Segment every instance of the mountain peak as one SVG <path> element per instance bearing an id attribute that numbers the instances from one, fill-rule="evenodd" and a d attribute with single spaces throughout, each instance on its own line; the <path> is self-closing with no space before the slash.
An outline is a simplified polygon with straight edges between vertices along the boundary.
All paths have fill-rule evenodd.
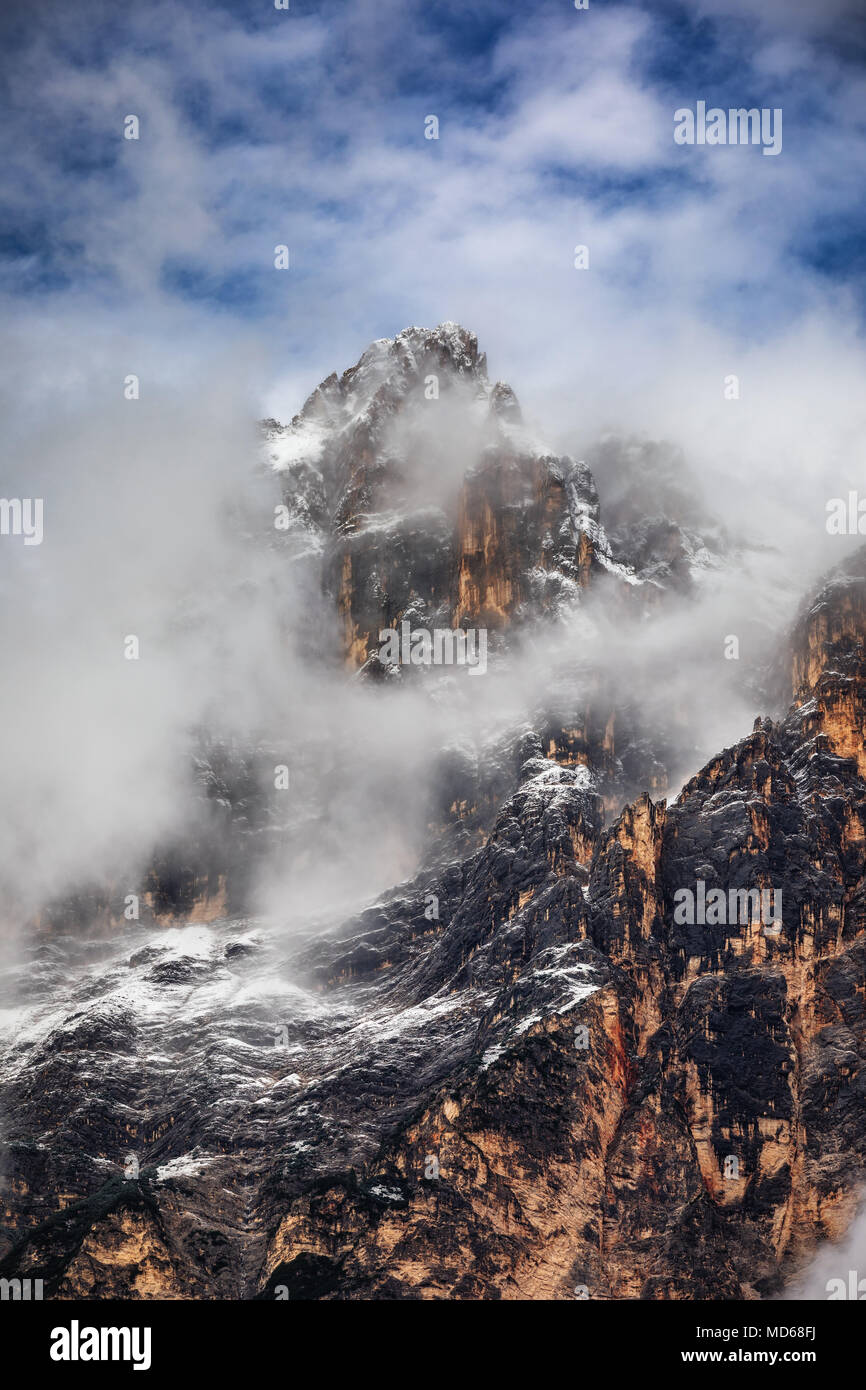
<path id="1" fill-rule="evenodd" d="M 412 326 L 401 331 L 392 342 L 397 351 L 404 347 L 415 353 L 425 354 L 440 353 L 455 370 L 470 373 L 477 372 L 479 376 L 486 378 L 486 354 L 479 354 L 477 336 L 453 321 L 445 321 L 433 329 Z"/>
<path id="2" fill-rule="evenodd" d="M 263 422 L 273 465 L 279 471 L 296 464 L 318 464 L 326 438 L 359 428 L 374 429 L 379 418 L 391 416 L 399 404 L 417 393 L 422 396 L 434 378 L 436 393 L 450 384 L 461 383 L 478 399 L 489 402 L 500 417 L 519 421 L 519 408 L 512 391 L 499 382 L 494 389 L 488 380 L 486 354 L 479 353 L 477 335 L 448 320 L 431 329 L 417 326 L 406 327 L 393 338 L 379 338 L 370 343 L 355 364 L 339 375 L 333 372 L 316 387 L 287 427 L 273 419 Z"/>

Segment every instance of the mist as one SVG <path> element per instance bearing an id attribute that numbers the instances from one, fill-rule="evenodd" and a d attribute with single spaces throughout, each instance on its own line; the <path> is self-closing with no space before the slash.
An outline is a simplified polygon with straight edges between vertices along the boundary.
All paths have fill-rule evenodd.
<path id="1" fill-rule="evenodd" d="M 294 826 L 295 859 L 269 866 L 266 902 L 289 918 L 347 910 L 413 872 L 429 847 L 427 782 L 444 747 L 462 745 L 472 757 L 551 698 L 578 703 L 592 681 L 610 681 L 654 718 L 669 699 L 681 722 L 675 782 L 752 726 L 764 669 L 805 591 L 858 540 L 827 535 L 826 504 L 859 484 L 864 433 L 862 287 L 840 252 L 856 218 L 865 159 L 861 73 L 814 7 L 766 7 L 757 18 L 740 0 L 701 0 L 700 24 L 680 26 L 658 9 L 630 3 L 576 14 L 549 3 L 532 15 L 446 5 L 441 30 L 429 15 L 353 0 L 336 30 L 316 8 L 286 16 L 202 5 L 132 7 L 106 32 L 103 6 L 83 2 L 60 31 L 40 6 L 6 11 L 11 115 L 2 136 L 14 226 L 2 263 L 4 497 L 44 499 L 44 543 L 0 542 L 3 632 L 0 863 L 10 929 L 78 882 L 133 880 L 157 844 L 188 824 L 197 800 L 192 759 L 199 734 L 261 746 L 293 771 L 285 825 L 313 806 L 309 834 Z M 321 379 L 352 364 L 372 340 L 452 318 L 476 333 L 494 379 L 515 388 L 529 437 L 592 468 L 612 538 L 660 510 L 721 549 L 694 592 L 622 619 L 601 594 L 522 638 L 511 660 L 460 686 L 405 681 L 382 704 L 342 667 L 336 622 L 309 566 L 294 561 L 273 535 L 274 480 L 259 462 L 258 419 L 289 420 Z M 694 52 L 707 82 L 725 105 L 758 91 L 785 110 L 785 153 L 772 161 L 737 147 L 701 152 L 673 144 L 672 111 L 692 96 Z M 391 448 L 407 461 L 407 503 L 446 509 L 484 440 L 443 397 L 433 431 L 421 408 L 396 422 Z M 139 116 L 140 139 L 122 138 L 127 113 Z M 431 89 L 412 86 L 420 68 L 439 74 Z M 275 270 L 274 248 L 287 244 L 291 268 Z M 424 139 L 427 112 L 440 120 L 440 139 Z M 589 269 L 575 269 L 575 243 L 589 247 Z M 741 640 L 738 662 L 722 655 L 730 634 Z M 124 398 L 129 373 L 140 379 L 139 399 Z M 139 638 L 138 660 L 124 657 L 126 637 Z M 468 25 L 466 45 L 453 42 L 452 25 Z"/>

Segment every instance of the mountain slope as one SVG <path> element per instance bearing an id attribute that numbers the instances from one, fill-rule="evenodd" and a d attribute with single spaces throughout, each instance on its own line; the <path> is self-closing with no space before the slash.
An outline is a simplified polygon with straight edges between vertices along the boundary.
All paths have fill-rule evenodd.
<path id="1" fill-rule="evenodd" d="M 794 704 L 783 722 L 767 721 L 709 762 L 670 808 L 643 796 L 606 829 L 592 770 L 562 767 L 528 748 L 516 791 L 501 806 L 490 837 L 467 859 L 397 890 L 341 929 L 288 949 L 265 923 L 222 923 L 153 933 L 137 927 L 98 950 L 66 937 L 41 950 L 26 971 L 19 1038 L 4 1066 L 6 1247 L 1 1273 L 45 1276 L 52 1296 L 400 1298 L 756 1298 L 777 1292 L 819 1241 L 840 1236 L 852 1218 L 864 1174 L 866 1010 L 866 788 L 853 749 L 865 710 L 866 551 L 832 578 L 796 626 L 790 655 Z M 677 922 L 677 893 L 702 883 L 728 891 L 773 888 L 779 921 Z"/>

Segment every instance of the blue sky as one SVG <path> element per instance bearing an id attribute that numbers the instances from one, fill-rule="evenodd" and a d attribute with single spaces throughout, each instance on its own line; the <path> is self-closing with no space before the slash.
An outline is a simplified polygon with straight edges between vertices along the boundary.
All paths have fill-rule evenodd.
<path id="1" fill-rule="evenodd" d="M 264 397 L 285 415 L 324 373 L 347 366 L 370 340 L 409 325 L 454 318 L 477 331 L 497 368 L 567 428 L 568 361 L 611 417 L 649 389 L 648 360 L 669 380 L 698 335 L 723 355 L 747 353 L 823 322 L 857 343 L 866 310 L 866 257 L 862 205 L 866 157 L 866 29 L 858 0 L 697 0 L 643 4 L 593 0 L 585 12 L 562 0 L 520 6 L 500 0 L 344 0 L 340 3 L 293 0 L 287 12 L 263 0 L 161 0 L 141 6 L 82 0 L 66 8 L 39 0 L 8 6 L 3 16 L 4 198 L 0 225 L 0 293 L 25 338 L 66 316 L 86 318 L 94 339 L 135 332 L 152 370 L 215 339 L 270 363 L 259 379 Z M 678 147 L 672 140 L 673 111 L 702 99 L 710 105 L 782 107 L 785 143 L 780 158 L 764 158 L 758 149 Z M 572 266 L 575 243 L 590 245 L 591 271 L 581 276 Z M 141 119 L 141 140 L 122 140 L 123 117 L 131 112 Z M 273 270 L 273 247 L 290 246 L 291 270 Z M 423 139 L 429 113 L 441 122 L 438 142 Z"/>

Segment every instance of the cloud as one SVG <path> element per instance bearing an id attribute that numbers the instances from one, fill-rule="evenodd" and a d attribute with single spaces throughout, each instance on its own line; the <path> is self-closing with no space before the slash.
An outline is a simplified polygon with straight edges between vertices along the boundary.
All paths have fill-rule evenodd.
<path id="1" fill-rule="evenodd" d="M 839 29 L 858 34 L 848 6 L 835 5 L 832 43 L 824 9 L 703 0 L 696 14 L 676 6 L 506 7 L 371 2 L 277 12 L 259 4 L 111 7 L 86 1 L 63 15 L 44 4 L 7 10 L 5 74 L 11 111 L 0 138 L 8 194 L 0 232 L 3 356 L 12 363 L 3 415 L 7 439 L 2 495 L 46 497 L 46 543 L 36 552 L 2 551 L 6 588 L 3 764 L 14 788 L 8 845 L 40 890 L 68 880 L 84 862 L 95 875 L 177 821 L 185 804 L 177 773 L 188 728 L 218 707 L 237 721 L 322 730 L 340 722 L 357 753 L 340 813 L 347 893 L 410 864 L 420 813 L 412 776 L 363 831 L 363 778 L 384 789 L 394 756 L 421 779 L 431 747 L 454 730 L 445 720 L 418 747 L 411 701 L 395 717 L 390 749 L 365 701 L 329 693 L 325 676 L 291 675 L 273 634 L 292 602 L 291 580 L 226 525 L 232 506 L 263 509 L 250 474 L 256 415 L 290 417 L 321 378 L 354 362 L 371 339 L 451 318 L 476 331 L 494 375 L 511 381 L 531 422 L 558 447 L 596 466 L 604 499 L 604 432 L 671 440 L 682 448 L 709 510 L 731 530 L 777 551 L 766 580 L 783 623 L 797 590 L 838 556 L 824 528 L 824 505 L 862 477 L 863 265 L 856 252 L 866 148 L 862 71 L 849 60 Z M 784 154 L 765 160 L 758 149 L 675 147 L 673 110 L 698 100 L 784 107 Z M 122 663 L 117 639 L 137 629 L 157 634 L 153 666 Z M 675 619 L 654 640 L 687 668 L 693 628 Z M 233 576 L 253 574 L 261 607 L 247 613 Z M 141 376 L 141 401 L 122 401 L 126 373 Z M 121 138 L 127 113 L 140 116 L 141 139 Z M 291 270 L 273 268 L 277 243 L 291 246 Z M 590 246 L 590 270 L 574 269 L 575 244 Z M 439 116 L 440 140 L 424 140 L 425 116 Z M 740 400 L 724 400 L 724 379 L 739 377 Z M 179 603 L 192 622 L 192 637 L 174 624 Z M 392 854 L 371 854 L 397 824 Z M 223 643 L 237 646 L 229 679 Z"/>

